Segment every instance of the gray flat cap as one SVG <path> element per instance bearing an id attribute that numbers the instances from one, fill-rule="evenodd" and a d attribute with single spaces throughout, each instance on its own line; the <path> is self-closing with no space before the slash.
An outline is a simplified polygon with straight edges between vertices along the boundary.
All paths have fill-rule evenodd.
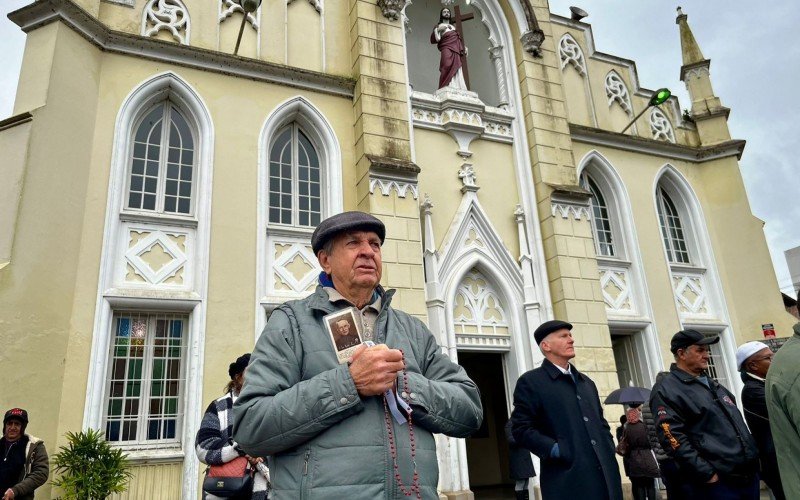
<path id="1" fill-rule="evenodd" d="M 356 230 L 372 231 L 377 234 L 383 244 L 385 237 L 385 226 L 380 220 L 369 214 L 358 211 L 350 211 L 334 215 L 324 220 L 318 225 L 313 234 L 311 239 L 312 249 L 315 255 L 321 250 L 327 241 L 342 232 Z"/>

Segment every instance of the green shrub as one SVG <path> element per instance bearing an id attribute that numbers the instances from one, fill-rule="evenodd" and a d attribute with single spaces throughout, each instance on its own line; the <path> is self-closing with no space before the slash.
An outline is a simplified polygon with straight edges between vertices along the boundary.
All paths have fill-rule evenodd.
<path id="1" fill-rule="evenodd" d="M 52 462 L 59 477 L 51 481 L 53 485 L 63 490 L 63 499 L 97 500 L 104 499 L 112 494 L 124 492 L 132 475 L 126 457 L 120 449 L 111 447 L 105 440 L 102 431 L 89 429 L 85 432 L 67 433 L 68 446 L 61 446 L 58 454 L 54 456 Z"/>

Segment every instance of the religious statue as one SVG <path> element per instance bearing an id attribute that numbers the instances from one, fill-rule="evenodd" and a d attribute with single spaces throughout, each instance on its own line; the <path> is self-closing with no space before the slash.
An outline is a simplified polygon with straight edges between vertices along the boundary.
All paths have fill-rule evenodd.
<path id="1" fill-rule="evenodd" d="M 463 76 L 462 63 L 462 57 L 466 57 L 466 49 L 461 35 L 452 23 L 452 14 L 450 8 L 446 7 L 441 10 L 438 24 L 434 28 L 430 38 L 430 44 L 436 44 L 440 54 L 440 76 L 438 88 L 450 87 L 458 89 L 467 90 L 467 86 Z"/>

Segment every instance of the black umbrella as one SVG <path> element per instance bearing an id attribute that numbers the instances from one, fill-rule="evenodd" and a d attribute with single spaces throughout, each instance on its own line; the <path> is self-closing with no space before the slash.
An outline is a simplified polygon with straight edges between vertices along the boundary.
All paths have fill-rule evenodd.
<path id="1" fill-rule="evenodd" d="M 641 387 L 630 386 L 614 390 L 608 395 L 604 402 L 606 404 L 641 404 L 648 399 L 651 391 L 649 389 Z"/>

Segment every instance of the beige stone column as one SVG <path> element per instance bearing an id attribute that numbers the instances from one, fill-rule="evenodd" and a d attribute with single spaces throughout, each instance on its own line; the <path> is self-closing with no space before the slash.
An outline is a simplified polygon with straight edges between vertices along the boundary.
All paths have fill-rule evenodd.
<path id="1" fill-rule="evenodd" d="M 404 63 L 403 34 L 401 22 L 387 19 L 373 1 L 353 0 L 350 4 L 351 57 L 355 86 L 353 106 L 354 115 L 357 204 L 358 209 L 377 215 L 387 225 L 387 238 L 383 248 L 384 273 L 383 286 L 399 290 L 393 300 L 393 306 L 426 320 L 420 219 L 418 202 L 417 177 L 419 169 L 411 160 L 406 74 Z"/>
<path id="2" fill-rule="evenodd" d="M 520 86 L 535 188 L 549 283 L 555 317 L 573 323 L 577 355 L 575 363 L 579 370 L 585 372 L 596 382 L 601 398 L 617 386 L 617 378 L 605 307 L 601 291 L 590 218 L 589 193 L 579 186 L 568 123 L 560 66 L 546 6 L 533 8 L 546 37 L 541 49 L 542 58 L 535 58 L 518 50 Z"/>

